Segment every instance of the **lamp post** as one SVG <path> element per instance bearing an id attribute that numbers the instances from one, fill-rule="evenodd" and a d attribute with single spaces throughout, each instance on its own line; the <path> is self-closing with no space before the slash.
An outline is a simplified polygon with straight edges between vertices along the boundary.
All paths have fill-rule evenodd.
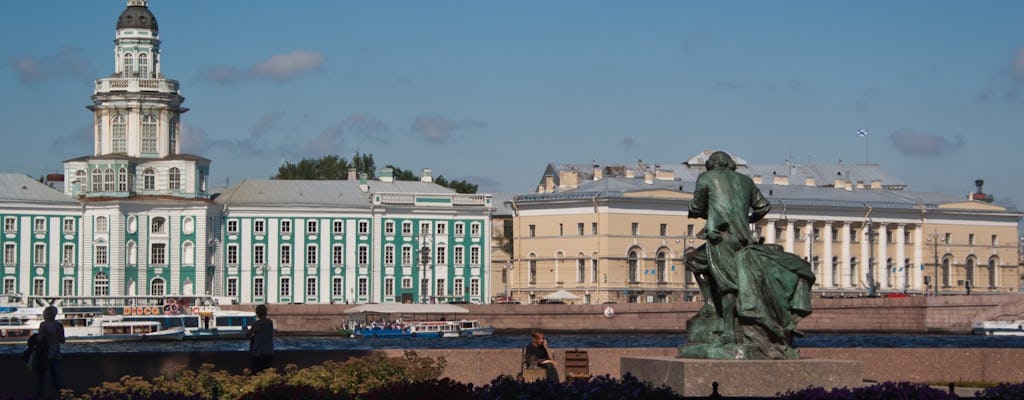
<path id="1" fill-rule="evenodd" d="M 874 240 L 876 233 L 873 229 L 873 224 L 869 222 L 866 234 L 868 238 L 869 246 L 869 250 L 867 264 L 868 269 L 866 279 L 867 277 L 868 292 L 869 296 L 874 296 L 876 288 L 875 284 L 874 267 L 875 262 L 874 255 Z"/>
<path id="2" fill-rule="evenodd" d="M 939 266 L 938 247 L 939 235 L 936 230 L 932 235 L 931 233 L 929 240 L 933 243 L 934 261 L 934 274 L 933 279 L 934 291 L 934 295 L 937 296 L 939 295 Z"/>
<path id="3" fill-rule="evenodd" d="M 420 303 L 424 303 L 429 292 L 429 284 L 430 280 L 428 277 L 426 284 L 424 284 L 424 276 L 426 276 L 426 270 L 431 258 L 430 253 L 430 249 L 428 245 L 428 235 L 425 233 L 421 233 L 421 247 L 419 250 L 419 259 L 421 266 L 419 273 L 420 283 L 419 291 Z"/>

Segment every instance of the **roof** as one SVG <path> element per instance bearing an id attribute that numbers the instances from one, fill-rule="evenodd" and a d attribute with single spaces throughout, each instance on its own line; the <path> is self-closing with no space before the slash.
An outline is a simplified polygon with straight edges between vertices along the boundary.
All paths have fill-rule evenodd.
<path id="1" fill-rule="evenodd" d="M 107 153 L 109 154 L 82 156 L 66 160 L 63 162 L 87 162 L 93 160 L 125 160 L 130 162 L 141 163 L 157 161 L 175 161 L 179 160 L 194 161 L 201 163 L 210 163 L 209 159 L 197 155 L 187 154 L 173 154 L 160 158 L 143 158 L 130 156 L 124 153 Z"/>
<path id="2" fill-rule="evenodd" d="M 0 173 L 0 201 L 17 201 L 61 203 L 71 205 L 80 204 L 77 200 L 64 194 L 29 177 L 23 174 L 13 173 Z"/>
<path id="3" fill-rule="evenodd" d="M 158 24 L 156 19 L 144 2 L 134 1 L 129 1 L 127 8 L 119 15 L 116 29 L 146 29 L 158 32 Z"/>
<path id="4" fill-rule="evenodd" d="M 345 310 L 345 314 L 369 313 L 388 314 L 447 314 L 468 313 L 469 311 L 465 308 L 454 305 L 446 304 L 365 304 Z"/>
<path id="5" fill-rule="evenodd" d="M 360 182 L 353 180 L 280 180 L 264 179 L 252 180 L 248 179 L 220 193 L 214 202 L 234 206 L 319 206 L 366 207 L 370 205 L 370 195 L 374 193 L 439 194 L 457 194 L 454 190 L 430 182 L 412 181 L 396 181 L 392 182 L 368 181 L 368 192 L 363 192 L 360 188 Z"/>

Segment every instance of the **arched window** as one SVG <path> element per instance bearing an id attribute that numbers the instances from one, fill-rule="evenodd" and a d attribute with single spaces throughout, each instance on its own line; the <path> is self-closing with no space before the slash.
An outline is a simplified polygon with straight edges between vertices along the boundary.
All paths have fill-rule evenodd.
<path id="1" fill-rule="evenodd" d="M 850 263 L 848 273 L 848 282 L 854 287 L 856 287 L 858 281 L 856 272 L 857 270 L 857 263 L 858 261 L 856 257 L 850 257 Z"/>
<path id="2" fill-rule="evenodd" d="M 98 216 L 95 221 L 95 233 L 99 234 L 103 234 L 107 233 L 108 227 L 107 218 L 103 216 Z"/>
<path id="3" fill-rule="evenodd" d="M 152 219 L 151 226 L 151 233 L 160 234 L 166 233 L 166 219 L 162 217 L 156 217 Z"/>
<path id="4" fill-rule="evenodd" d="M 169 190 L 180 190 L 181 184 L 181 177 L 180 170 L 176 167 L 172 167 L 169 171 Z"/>
<path id="5" fill-rule="evenodd" d="M 92 173 L 92 191 L 97 192 L 102 191 L 103 181 L 103 175 L 101 169 L 95 168 Z"/>
<path id="6" fill-rule="evenodd" d="M 103 190 L 109 192 L 114 191 L 115 180 L 115 176 L 113 168 L 106 168 L 104 176 L 104 183 Z"/>
<path id="7" fill-rule="evenodd" d="M 118 192 L 126 192 L 128 185 L 128 177 L 126 168 L 123 167 L 118 170 Z"/>
<path id="8" fill-rule="evenodd" d="M 148 55 L 145 53 L 141 53 L 138 57 L 138 64 L 139 76 L 143 78 L 149 78 L 149 66 Z"/>
<path id="9" fill-rule="evenodd" d="M 124 76 L 129 77 L 134 75 L 134 67 L 133 56 L 131 53 L 127 53 L 124 55 L 123 66 Z"/>
<path id="10" fill-rule="evenodd" d="M 155 116 L 151 115 L 145 115 L 142 120 L 141 141 L 141 153 L 157 153 L 157 120 Z"/>
<path id="11" fill-rule="evenodd" d="M 949 288 L 951 279 L 951 256 L 947 255 L 942 259 L 942 285 Z"/>
<path id="12" fill-rule="evenodd" d="M 170 151 L 173 153 L 178 153 L 177 145 L 177 141 L 178 133 L 177 134 L 178 126 L 178 122 L 177 118 L 171 118 L 168 123 L 168 131 Z"/>
<path id="13" fill-rule="evenodd" d="M 666 273 L 667 269 L 667 255 L 665 251 L 661 251 L 657 254 L 656 263 L 656 275 L 658 283 L 665 283 L 667 275 Z"/>
<path id="14" fill-rule="evenodd" d="M 537 260 L 535 259 L 536 255 L 531 253 L 528 260 L 529 266 L 529 270 L 528 283 L 532 285 L 537 284 Z"/>
<path id="15" fill-rule="evenodd" d="M 975 273 L 976 259 L 972 256 L 967 258 L 965 265 L 965 276 L 966 274 L 965 282 L 965 286 L 969 285 L 973 287 L 976 283 L 975 277 Z"/>
<path id="16" fill-rule="evenodd" d="M 838 283 L 840 275 L 839 258 L 837 257 L 832 257 L 831 270 L 832 282 L 826 282 L 825 284 L 830 287 L 834 287 L 838 286 L 837 281 Z"/>
<path id="17" fill-rule="evenodd" d="M 154 170 L 151 168 L 144 170 L 143 176 L 144 180 L 143 187 L 144 190 L 155 190 L 155 179 L 156 175 Z"/>
<path id="18" fill-rule="evenodd" d="M 111 138 L 112 140 L 112 152 L 117 153 L 127 153 L 127 120 L 126 116 L 122 114 L 118 114 L 113 117 L 112 122 Z"/>
<path id="19" fill-rule="evenodd" d="M 86 181 L 87 175 L 85 170 L 77 170 L 75 173 L 75 178 L 74 183 L 78 183 L 80 185 L 84 187 L 88 187 Z"/>
<path id="20" fill-rule="evenodd" d="M 129 265 L 137 265 L 137 249 L 135 241 L 129 241 L 126 245 L 127 261 Z"/>
<path id="21" fill-rule="evenodd" d="M 107 296 L 110 294 L 109 289 L 109 280 L 107 276 L 104 272 L 99 272 L 94 276 L 93 283 L 93 294 L 97 296 Z"/>
<path id="22" fill-rule="evenodd" d="M 156 278 L 151 281 L 150 292 L 149 294 L 153 296 L 161 296 L 165 294 L 165 281 L 161 278 Z"/>
<path id="23" fill-rule="evenodd" d="M 638 254 L 636 250 L 631 250 L 628 254 L 627 258 L 628 268 L 628 282 L 638 282 L 638 271 L 639 265 Z"/>
<path id="24" fill-rule="evenodd" d="M 997 275 L 998 257 L 991 257 L 988 262 L 988 268 L 989 288 L 996 288 L 998 285 Z"/>

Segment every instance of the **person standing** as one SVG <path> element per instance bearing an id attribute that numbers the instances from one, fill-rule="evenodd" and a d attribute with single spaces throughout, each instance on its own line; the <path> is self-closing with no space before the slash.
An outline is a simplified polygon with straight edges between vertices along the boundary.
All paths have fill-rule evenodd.
<path id="1" fill-rule="evenodd" d="M 37 373 L 37 396 L 42 398 L 45 391 L 45 383 L 46 375 L 49 374 L 52 384 L 58 395 L 62 388 L 59 372 L 59 362 L 62 357 L 60 351 L 61 343 L 65 343 L 64 326 L 55 319 L 59 311 L 53 306 L 47 306 L 43 312 L 43 322 L 41 322 L 38 331 L 37 346 L 42 347 L 36 355 L 41 355 L 44 348 L 46 357 L 40 357 L 36 362 L 35 368 Z"/>
<path id="2" fill-rule="evenodd" d="M 556 367 L 557 364 L 548 346 L 547 342 L 543 333 L 539 331 L 533 331 L 531 334 L 532 341 L 524 348 L 524 362 L 529 366 L 543 367 L 546 371 L 547 381 L 555 383 L 559 382 L 558 373 Z"/>
<path id="3" fill-rule="evenodd" d="M 251 369 L 255 374 L 271 366 L 273 354 L 273 334 L 274 328 L 272 320 L 267 318 L 268 310 L 266 305 L 260 304 L 255 309 L 257 319 L 249 328 L 246 334 L 250 341 Z"/>

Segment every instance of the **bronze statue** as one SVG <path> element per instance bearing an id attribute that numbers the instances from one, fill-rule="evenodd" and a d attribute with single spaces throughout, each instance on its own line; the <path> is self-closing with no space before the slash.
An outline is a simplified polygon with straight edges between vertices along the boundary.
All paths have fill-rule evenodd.
<path id="1" fill-rule="evenodd" d="M 770 210 L 769 203 L 749 177 L 735 172 L 736 164 L 726 152 L 716 151 L 705 161 L 706 171 L 699 175 L 688 216 L 707 219 L 707 223 L 697 237 L 707 240 L 705 244 L 684 256 L 684 262 L 695 277 L 706 303 L 699 314 L 687 322 L 688 344 L 679 347 L 679 358 L 739 359 L 799 359 L 799 351 L 792 346 L 793 337 L 801 334 L 796 328 L 797 321 L 811 313 L 810 290 L 815 278 L 809 263 L 793 254 L 787 253 L 778 245 L 767 245 L 755 241 L 748 225 L 762 219 Z"/>

